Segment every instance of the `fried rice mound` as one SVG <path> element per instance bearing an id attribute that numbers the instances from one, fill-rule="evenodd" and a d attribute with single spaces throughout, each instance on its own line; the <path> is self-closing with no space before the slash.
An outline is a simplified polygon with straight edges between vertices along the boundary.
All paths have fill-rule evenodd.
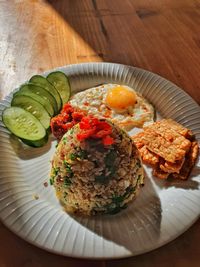
<path id="1" fill-rule="evenodd" d="M 143 183 L 144 175 L 138 150 L 131 139 L 128 134 L 112 123 L 103 119 L 98 119 L 84 118 L 83 122 L 78 123 L 66 133 L 64 135 L 58 145 L 52 161 L 51 180 L 55 188 L 57 196 L 66 211 L 70 213 L 78 213 L 86 215 L 92 215 L 104 213 L 109 214 L 114 214 L 125 208 L 130 201 L 137 195 L 140 187 Z"/>

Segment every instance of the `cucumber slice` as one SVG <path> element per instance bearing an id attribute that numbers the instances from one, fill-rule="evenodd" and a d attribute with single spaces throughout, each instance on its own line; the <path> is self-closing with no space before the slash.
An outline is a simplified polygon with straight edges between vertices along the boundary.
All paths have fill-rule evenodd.
<path id="1" fill-rule="evenodd" d="M 58 71 L 50 73 L 47 77 L 47 80 L 56 88 L 59 93 L 62 100 L 62 104 L 64 105 L 69 99 L 71 94 L 71 90 L 68 78 L 63 72 Z"/>
<path id="2" fill-rule="evenodd" d="M 47 138 L 45 129 L 42 125 L 32 114 L 25 110 L 21 108 L 17 107 L 9 107 L 4 110 L 2 115 L 3 121 L 6 127 L 15 135 L 21 139 L 25 142 L 29 142 L 29 145 L 36 146 L 38 147 L 43 145 Z"/>
<path id="3" fill-rule="evenodd" d="M 33 115 L 39 120 L 46 130 L 47 129 L 50 127 L 50 119 L 51 119 L 48 113 L 44 107 L 38 102 L 36 101 L 32 98 L 28 96 L 22 95 L 17 95 L 13 97 L 11 104 L 11 106 L 15 106 L 20 107 L 31 113 Z"/>
<path id="4" fill-rule="evenodd" d="M 46 135 L 43 139 L 35 141 L 25 140 L 27 139 L 21 139 L 23 143 L 24 143 L 29 146 L 36 147 L 41 147 L 45 145 L 47 143 L 48 139 L 48 134 L 46 134 Z"/>
<path id="5" fill-rule="evenodd" d="M 31 97 L 35 100 L 37 101 L 44 106 L 47 111 L 50 114 L 51 118 L 54 114 L 54 110 L 52 104 L 51 100 L 50 102 L 51 95 L 44 89 L 40 87 L 33 84 L 28 83 L 21 86 L 19 91 L 13 95 L 25 95 Z"/>
<path id="6" fill-rule="evenodd" d="M 33 83 L 44 88 L 45 89 L 55 98 L 57 105 L 57 114 L 60 109 L 61 109 L 62 105 L 62 102 L 60 96 L 58 92 L 55 88 L 47 79 L 40 75 L 33 75 L 35 76 L 31 77 L 30 81 L 28 82 Z"/>

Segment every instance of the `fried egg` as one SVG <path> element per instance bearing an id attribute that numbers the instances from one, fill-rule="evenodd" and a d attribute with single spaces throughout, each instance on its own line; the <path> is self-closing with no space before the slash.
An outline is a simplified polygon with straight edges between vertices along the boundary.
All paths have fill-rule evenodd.
<path id="1" fill-rule="evenodd" d="M 143 97 L 133 89 L 129 87 L 124 85 L 110 84 L 106 84 L 85 90 L 76 94 L 71 98 L 70 103 L 71 105 L 83 110 L 85 110 L 88 114 L 92 114 L 102 118 L 110 119 L 114 123 L 126 130 L 130 130 L 135 127 L 139 127 L 140 128 L 154 121 L 154 109 L 152 105 Z"/>

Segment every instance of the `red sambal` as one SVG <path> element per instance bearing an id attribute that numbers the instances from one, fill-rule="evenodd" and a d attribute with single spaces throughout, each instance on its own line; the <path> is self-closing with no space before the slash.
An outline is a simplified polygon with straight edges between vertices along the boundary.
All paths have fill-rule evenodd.
<path id="1" fill-rule="evenodd" d="M 97 139 L 101 139 L 103 144 L 106 146 L 108 145 L 112 145 L 114 143 L 114 139 L 110 136 L 112 132 L 112 128 L 110 124 L 103 120 L 100 120 L 92 116 L 87 116 L 85 111 L 77 109 L 78 108 L 73 107 L 72 107 L 69 103 L 65 104 L 60 114 L 52 118 L 51 121 L 50 125 L 51 127 L 51 131 L 58 141 L 60 141 L 64 134 L 69 130 L 75 125 L 80 122 L 80 131 L 78 135 L 77 136 L 78 141 L 82 141 L 89 138 Z"/>
<path id="2" fill-rule="evenodd" d="M 63 135 L 70 129 L 75 125 L 80 122 L 82 118 L 86 115 L 84 111 L 80 110 L 77 109 L 73 107 L 68 103 L 67 104 L 66 103 L 61 111 L 61 113 L 51 119 L 51 123 L 50 124 L 53 135 L 55 136 L 58 141 L 60 141 Z"/>
<path id="3" fill-rule="evenodd" d="M 90 138 L 97 139 L 102 139 L 102 141 L 105 146 L 110 145 L 111 145 L 114 143 L 114 139 L 109 135 L 112 133 L 112 128 L 109 123 L 108 123 L 105 121 L 103 121 L 91 116 L 86 116 L 88 117 L 83 117 L 80 123 L 79 122 L 80 128 L 80 132 L 81 133 L 77 134 L 77 139 L 80 141 Z"/>

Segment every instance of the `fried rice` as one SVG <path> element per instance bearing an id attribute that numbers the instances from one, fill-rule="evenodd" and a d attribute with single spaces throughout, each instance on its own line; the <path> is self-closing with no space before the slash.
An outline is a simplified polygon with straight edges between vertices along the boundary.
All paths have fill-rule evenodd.
<path id="1" fill-rule="evenodd" d="M 100 139 L 89 138 L 81 141 L 76 137 L 80 132 L 80 124 L 76 125 L 64 135 L 58 145 L 52 161 L 51 180 L 55 188 L 57 196 L 66 211 L 72 213 L 79 213 L 87 215 L 93 215 L 101 213 L 114 214 L 125 208 L 130 201 L 137 195 L 140 187 L 143 183 L 144 175 L 138 150 L 131 139 L 128 134 L 112 123 L 108 122 L 112 129 L 111 137 L 114 139 L 114 144 L 105 146 Z"/>

